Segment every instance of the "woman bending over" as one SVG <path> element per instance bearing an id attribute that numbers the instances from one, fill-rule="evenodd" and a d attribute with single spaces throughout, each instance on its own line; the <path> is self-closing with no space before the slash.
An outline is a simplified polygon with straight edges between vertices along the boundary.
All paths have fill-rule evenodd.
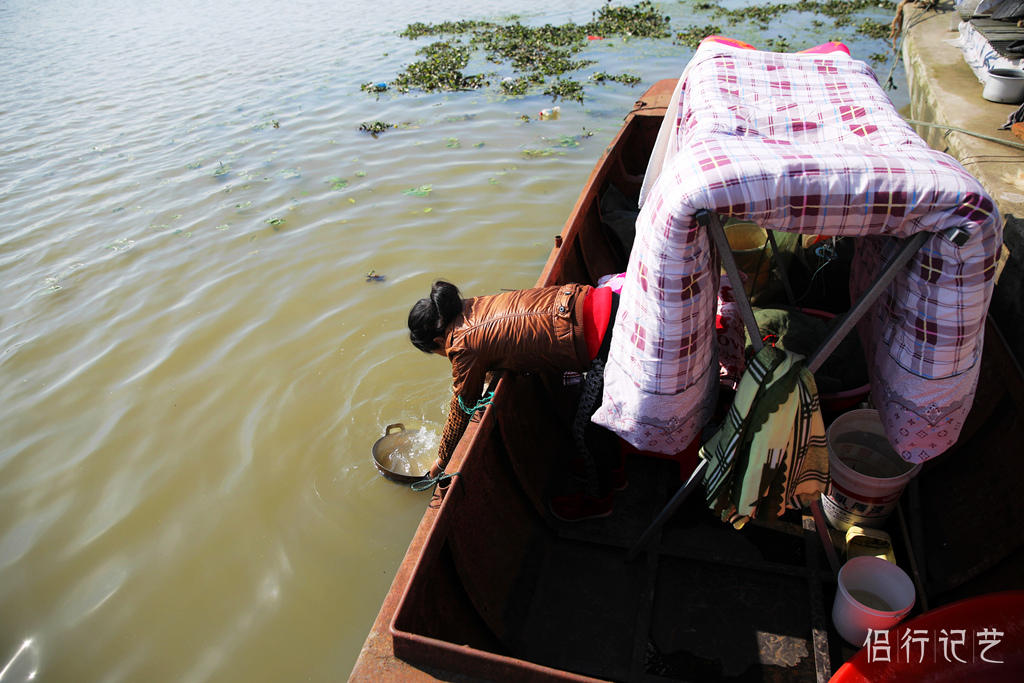
<path id="1" fill-rule="evenodd" d="M 609 515 L 613 506 L 608 475 L 616 443 L 614 435 L 589 421 L 600 399 L 603 382 L 603 362 L 606 358 L 618 296 L 609 289 L 571 284 L 505 292 L 500 294 L 463 299 L 457 287 L 447 281 L 434 282 L 429 297 L 418 300 L 409 313 L 408 322 L 412 344 L 424 352 L 446 356 L 452 365 L 453 394 L 438 449 L 438 457 L 429 474 L 432 478 L 443 472 L 482 397 L 486 373 L 493 370 L 548 372 L 587 372 L 584 390 L 573 431 L 586 475 L 587 490 L 581 494 L 557 497 L 550 502 L 554 515 L 571 521 Z"/>

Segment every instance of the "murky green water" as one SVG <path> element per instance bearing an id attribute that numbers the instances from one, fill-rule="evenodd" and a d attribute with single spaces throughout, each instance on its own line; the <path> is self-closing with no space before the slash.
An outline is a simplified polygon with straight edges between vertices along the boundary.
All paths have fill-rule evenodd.
<path id="1" fill-rule="evenodd" d="M 0 4 L 0 150 L 0 283 L 0 681 L 334 681 L 348 674 L 428 498 L 379 477 L 369 449 L 390 422 L 438 431 L 448 396 L 448 365 L 411 348 L 403 325 L 409 307 L 439 275 L 475 294 L 532 286 L 590 168 L 643 88 L 659 78 L 677 76 L 692 51 L 665 41 L 592 41 L 585 53 L 602 71 L 640 75 L 642 86 L 591 85 L 584 105 L 561 102 L 561 119 L 538 121 L 549 97 L 501 98 L 493 90 L 439 95 L 367 95 L 359 84 L 393 79 L 420 45 L 397 36 L 408 23 L 474 18 L 500 20 L 513 10 L 529 23 L 588 21 L 601 0 L 558 3 L 448 0 L 422 4 L 386 0 L 267 2 L 94 3 L 13 1 Z M 726 27 L 726 33 L 760 44 L 781 34 L 795 50 L 844 34 L 792 14 L 765 35 L 748 26 Z M 675 31 L 706 22 L 688 4 L 662 3 Z M 376 139 L 357 129 L 374 119 L 401 124 Z M 856 57 L 883 51 L 883 41 L 852 39 Z M 479 72 L 497 68 L 477 59 Z"/>

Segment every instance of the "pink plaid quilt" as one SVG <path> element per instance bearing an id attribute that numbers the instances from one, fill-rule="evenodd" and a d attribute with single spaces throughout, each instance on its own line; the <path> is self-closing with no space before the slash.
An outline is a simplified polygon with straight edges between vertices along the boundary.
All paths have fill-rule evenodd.
<path id="1" fill-rule="evenodd" d="M 682 75 L 648 170 L 606 372 L 603 403 L 593 418 L 641 450 L 678 453 L 698 434 L 709 417 L 719 381 L 715 347 L 715 314 L 719 267 L 706 233 L 693 218 L 700 208 L 749 219 L 773 230 L 860 237 L 851 285 L 855 295 L 877 275 L 883 258 L 897 248 L 897 239 L 923 230 L 934 234 L 860 323 L 868 356 L 873 402 L 882 414 L 891 443 L 908 461 L 919 462 L 942 453 L 956 441 L 976 390 L 985 318 L 993 288 L 1002 224 L 995 205 L 978 181 L 951 157 L 928 147 L 899 116 L 867 65 L 843 54 L 779 54 L 704 42 Z M 960 226 L 970 237 L 959 247 L 940 232 Z"/>

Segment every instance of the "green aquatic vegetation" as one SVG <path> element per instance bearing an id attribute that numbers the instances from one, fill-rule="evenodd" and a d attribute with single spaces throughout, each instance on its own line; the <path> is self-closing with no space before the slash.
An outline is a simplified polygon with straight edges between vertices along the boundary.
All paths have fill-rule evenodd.
<path id="1" fill-rule="evenodd" d="M 469 63 L 470 51 L 466 47 L 448 42 L 439 41 L 417 50 L 417 54 L 423 55 L 425 59 L 411 64 L 392 81 L 399 92 L 407 92 L 414 87 L 428 92 L 468 90 L 482 87 L 488 83 L 483 75 L 479 74 L 467 76 L 462 71 Z"/>
<path id="2" fill-rule="evenodd" d="M 711 35 L 722 33 L 722 29 L 716 25 L 706 25 L 704 26 L 689 26 L 682 31 L 676 33 L 675 42 L 676 44 L 692 48 L 696 48 L 704 37 Z"/>
<path id="3" fill-rule="evenodd" d="M 363 122 L 360 126 L 359 131 L 368 132 L 375 138 L 387 130 L 396 127 L 396 124 L 380 121 L 375 121 L 371 123 Z"/>
<path id="4" fill-rule="evenodd" d="M 481 30 L 489 30 L 497 25 L 492 22 L 471 20 L 464 20 L 455 22 L 444 22 L 437 24 L 426 24 L 419 21 L 409 25 L 398 35 L 412 39 L 426 36 L 452 34 L 462 34 L 474 32 Z"/>
<path id="5" fill-rule="evenodd" d="M 621 74 L 615 75 L 602 72 L 598 72 L 591 75 L 591 80 L 602 83 L 606 81 L 610 81 L 619 82 L 628 85 L 636 85 L 641 81 L 641 77 L 630 74 Z"/>
<path id="6" fill-rule="evenodd" d="M 420 51 L 426 58 L 410 65 L 391 82 L 402 93 L 414 88 L 429 92 L 473 89 L 490 85 L 484 75 L 465 76 L 462 72 L 473 52 L 482 51 L 485 59 L 492 63 L 509 65 L 517 75 L 500 80 L 500 92 L 510 96 L 524 96 L 535 87 L 539 90 L 547 85 L 546 94 L 583 102 L 583 87 L 562 76 L 597 63 L 590 59 L 579 59 L 575 57 L 587 44 L 588 36 L 607 37 L 611 36 L 657 38 L 670 37 L 669 18 L 658 13 L 651 1 L 644 0 L 631 6 L 605 6 L 594 12 L 592 20 L 585 24 L 566 23 L 562 25 L 526 26 L 516 17 L 509 17 L 504 22 L 474 21 L 469 20 L 428 24 L 417 22 L 408 26 L 400 35 L 412 39 L 445 35 L 450 40 L 435 42 Z"/>
<path id="7" fill-rule="evenodd" d="M 778 35 L 776 38 L 770 38 L 766 40 L 766 45 L 771 51 L 784 52 L 790 50 L 791 46 L 787 38 Z"/>
<path id="8" fill-rule="evenodd" d="M 541 158 L 556 155 L 561 156 L 565 154 L 565 152 L 549 148 L 545 148 L 543 149 L 527 149 L 521 150 L 521 156 L 527 159 Z"/>
<path id="9" fill-rule="evenodd" d="M 658 13 L 652 2 L 644 0 L 633 6 L 614 7 L 609 4 L 601 8 L 592 22 L 586 26 L 588 35 L 605 36 L 613 35 L 656 38 L 665 38 L 671 35 L 669 29 L 670 17 Z"/>
<path id="10" fill-rule="evenodd" d="M 872 53 L 868 58 L 872 65 L 872 66 L 876 66 L 883 65 L 889 61 L 890 55 L 889 53 Z"/>
<path id="11" fill-rule="evenodd" d="M 857 27 L 856 31 L 857 33 L 873 39 L 885 39 L 889 38 L 891 30 L 890 24 L 870 19 L 864 19 Z"/>
<path id="12" fill-rule="evenodd" d="M 551 96 L 553 100 L 558 98 L 577 101 L 582 103 L 584 98 L 584 93 L 582 84 L 572 79 L 562 78 L 557 78 L 544 92 L 545 95 Z"/>
<path id="13" fill-rule="evenodd" d="M 280 122 L 275 119 L 271 119 L 252 125 L 251 128 L 253 130 L 262 130 L 268 128 L 273 128 L 275 129 L 280 127 Z"/>
<path id="14" fill-rule="evenodd" d="M 461 143 L 458 138 L 454 137 L 449 137 L 446 141 L 446 147 L 452 149 L 456 149 L 461 148 Z"/>
<path id="15" fill-rule="evenodd" d="M 224 164 L 223 162 L 219 162 L 218 168 L 212 173 L 213 177 L 222 177 L 226 175 L 230 172 L 231 168 L 231 164 Z"/>
<path id="16" fill-rule="evenodd" d="M 279 173 L 283 178 L 290 179 L 301 178 L 301 173 L 298 169 L 292 168 L 287 168 L 280 171 Z"/>
<path id="17" fill-rule="evenodd" d="M 284 218 L 279 217 L 275 217 L 266 220 L 265 222 L 269 225 L 276 228 L 282 225 L 286 222 Z"/>
<path id="18" fill-rule="evenodd" d="M 345 188 L 349 185 L 349 181 L 346 179 L 338 177 L 330 177 L 326 182 L 330 185 L 332 190 L 340 190 Z"/>
<path id="19" fill-rule="evenodd" d="M 512 96 L 521 96 L 525 95 L 534 81 L 530 78 L 525 77 L 513 78 L 509 77 L 501 81 L 500 88 L 504 94 Z"/>
<path id="20" fill-rule="evenodd" d="M 727 9 L 718 4 L 698 0 L 692 3 L 695 9 L 711 12 L 712 16 L 726 18 L 730 25 L 753 22 L 762 27 L 782 15 L 793 11 L 818 14 L 832 18 L 837 26 L 848 25 L 854 13 L 868 9 L 880 9 L 894 11 L 897 4 L 891 0 L 801 0 L 791 3 L 768 3 L 763 5 L 747 6 L 734 9 Z"/>
<path id="21" fill-rule="evenodd" d="M 427 197 L 432 191 L 432 185 L 428 184 L 413 188 L 402 191 L 404 195 L 420 197 Z"/>

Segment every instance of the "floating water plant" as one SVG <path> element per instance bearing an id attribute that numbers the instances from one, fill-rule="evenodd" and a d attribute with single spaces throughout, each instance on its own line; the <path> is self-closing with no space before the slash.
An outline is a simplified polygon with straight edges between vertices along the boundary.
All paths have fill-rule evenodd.
<path id="1" fill-rule="evenodd" d="M 703 26 L 690 26 L 682 31 L 676 33 L 675 42 L 677 44 L 692 48 L 696 48 L 704 37 L 722 33 L 722 29 L 716 25 L 707 25 Z"/>
<path id="2" fill-rule="evenodd" d="M 614 7 L 608 4 L 594 13 L 592 22 L 585 24 L 526 26 L 513 16 L 503 23 L 468 20 L 435 24 L 415 23 L 408 26 L 400 35 L 412 39 L 434 36 L 449 36 L 454 39 L 435 42 L 417 52 L 426 58 L 408 66 L 391 84 L 402 93 L 417 89 L 429 92 L 473 89 L 489 85 L 487 76 L 480 74 L 466 76 L 463 72 L 473 51 L 480 50 L 491 63 L 510 65 L 517 75 L 502 79 L 498 87 L 505 95 L 520 96 L 527 94 L 532 88 L 543 89 L 555 98 L 583 101 L 583 86 L 563 75 L 593 65 L 595 61 L 574 58 L 587 44 L 589 38 L 625 37 L 664 38 L 670 36 L 669 17 L 659 14 L 650 0 L 644 0 L 632 6 Z M 367 84 L 362 89 L 373 91 Z"/>
<path id="3" fill-rule="evenodd" d="M 745 6 L 734 9 L 727 9 L 716 3 L 700 0 L 692 3 L 695 9 L 711 12 L 712 16 L 726 18 L 730 25 L 753 22 L 764 29 L 770 21 L 791 11 L 819 14 L 833 18 L 835 26 L 850 25 L 852 14 L 867 9 L 883 9 L 894 10 L 897 4 L 891 0 L 801 0 L 791 3 L 770 3 L 762 5 Z"/>
<path id="4" fill-rule="evenodd" d="M 381 121 L 375 121 L 371 123 L 365 122 L 361 124 L 359 130 L 361 131 L 368 132 L 375 138 L 387 130 L 396 127 L 395 124 Z"/>
<path id="5" fill-rule="evenodd" d="M 432 185 L 428 184 L 414 188 L 410 188 L 402 192 L 405 195 L 423 197 L 429 196 L 432 190 Z"/>
<path id="6" fill-rule="evenodd" d="M 864 19 L 857 27 L 857 33 L 873 39 L 888 39 L 891 31 L 891 24 L 885 23 L 870 19 Z"/>
<path id="7" fill-rule="evenodd" d="M 436 91 L 451 91 L 475 89 L 488 84 L 483 75 L 466 76 L 461 71 L 468 65 L 470 53 L 468 48 L 447 42 L 438 41 L 418 50 L 417 53 L 425 56 L 424 60 L 411 64 L 395 79 L 394 84 L 399 91 L 406 92 L 415 87 L 429 92 Z"/>
<path id="8" fill-rule="evenodd" d="M 636 85 L 641 81 L 641 77 L 630 74 L 621 74 L 615 75 L 602 72 L 598 72 L 591 75 L 590 79 L 596 82 L 614 81 L 629 85 Z"/>
<path id="9" fill-rule="evenodd" d="M 326 182 L 330 184 L 332 190 L 340 190 L 346 188 L 350 182 L 348 180 L 343 178 L 337 177 L 330 177 Z"/>
<path id="10" fill-rule="evenodd" d="M 570 100 L 574 100 L 582 103 L 584 98 L 583 85 L 573 79 L 559 78 L 554 82 L 543 93 L 550 96 L 554 99 L 560 98 Z"/>

